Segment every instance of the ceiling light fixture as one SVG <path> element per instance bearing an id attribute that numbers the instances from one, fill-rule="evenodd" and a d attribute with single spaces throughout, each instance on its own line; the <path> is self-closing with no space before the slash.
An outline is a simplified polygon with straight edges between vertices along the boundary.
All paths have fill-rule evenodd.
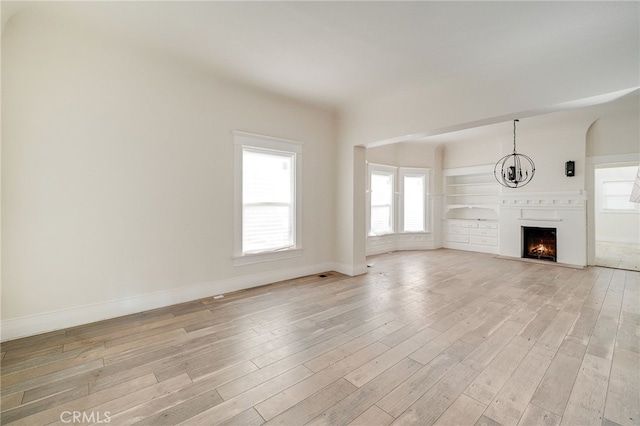
<path id="1" fill-rule="evenodd" d="M 514 188 L 522 187 L 531 181 L 535 172 L 535 165 L 531 158 L 526 155 L 517 153 L 516 148 L 516 123 L 520 121 L 516 118 L 513 122 L 514 132 L 513 153 L 502 157 L 496 164 L 494 168 L 494 175 L 497 181 L 505 187 Z"/>

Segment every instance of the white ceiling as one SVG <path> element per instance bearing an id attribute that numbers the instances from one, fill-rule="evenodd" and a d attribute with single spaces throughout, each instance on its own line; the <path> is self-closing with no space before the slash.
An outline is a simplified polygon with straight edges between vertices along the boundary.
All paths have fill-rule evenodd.
<path id="1" fill-rule="evenodd" d="M 466 75 L 500 67 L 507 70 L 526 63 L 532 72 L 545 73 L 544 69 L 535 69 L 536 57 L 586 49 L 591 45 L 605 45 L 631 53 L 623 67 L 638 67 L 639 33 L 639 2 L 398 2 L 223 2 L 211 1 L 189 2 L 10 2 L 2 1 L 3 23 L 14 14 L 35 13 L 102 32 L 128 43 L 135 43 L 199 62 L 226 76 L 251 85 L 299 99 L 331 107 L 353 104 L 386 92 L 409 81 L 433 86 L 444 79 L 464 79 Z"/>

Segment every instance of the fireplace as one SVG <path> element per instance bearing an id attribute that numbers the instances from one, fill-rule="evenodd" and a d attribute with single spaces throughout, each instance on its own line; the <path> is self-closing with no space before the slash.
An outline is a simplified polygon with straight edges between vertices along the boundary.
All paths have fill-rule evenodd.
<path id="1" fill-rule="evenodd" d="M 556 262 L 557 260 L 557 247 L 556 228 L 522 227 L 522 257 L 535 259 L 546 260 Z"/>

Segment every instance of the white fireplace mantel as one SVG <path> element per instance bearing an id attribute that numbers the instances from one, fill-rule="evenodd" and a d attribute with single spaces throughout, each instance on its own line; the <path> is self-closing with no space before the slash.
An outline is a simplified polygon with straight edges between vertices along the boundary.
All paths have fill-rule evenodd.
<path id="1" fill-rule="evenodd" d="M 585 191 L 571 191 L 573 192 L 515 193 L 501 194 L 499 202 L 500 216 L 500 238 L 499 251 L 502 256 L 518 258 L 522 257 L 522 227 L 555 227 L 557 231 L 557 259 L 558 263 L 584 267 L 587 263 L 587 236 L 586 207 L 587 195 Z"/>

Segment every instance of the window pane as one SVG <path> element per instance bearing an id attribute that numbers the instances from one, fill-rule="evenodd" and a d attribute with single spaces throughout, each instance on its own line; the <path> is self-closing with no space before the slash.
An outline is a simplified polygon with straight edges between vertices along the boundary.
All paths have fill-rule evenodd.
<path id="1" fill-rule="evenodd" d="M 392 175 L 388 175 L 372 173 L 371 176 L 371 205 L 389 205 L 392 203 L 393 183 Z"/>
<path id="2" fill-rule="evenodd" d="M 371 173 L 371 233 L 377 235 L 389 233 L 393 232 L 392 220 L 393 196 L 393 176 L 385 174 Z"/>
<path id="3" fill-rule="evenodd" d="M 404 232 L 425 232 L 424 201 L 425 192 L 424 183 L 424 176 L 404 176 Z"/>
<path id="4" fill-rule="evenodd" d="M 373 234 L 377 235 L 384 234 L 392 232 L 391 221 L 391 210 L 390 206 L 372 206 L 371 211 L 371 230 Z"/>
<path id="5" fill-rule="evenodd" d="M 293 247 L 292 216 L 290 206 L 268 205 L 257 204 L 259 205 L 244 205 L 243 240 L 243 251 L 246 253 Z"/>
<path id="6" fill-rule="evenodd" d="M 633 181 L 611 181 L 609 182 L 603 182 L 602 186 L 603 198 L 603 208 L 611 210 L 633 210 L 636 208 L 634 203 L 630 203 L 629 199 L 633 188 Z"/>
<path id="7" fill-rule="evenodd" d="M 625 195 L 621 196 L 605 196 L 603 206 L 604 209 L 619 210 L 631 210 L 635 209 L 635 205 L 629 201 L 629 196 Z"/>
<path id="8" fill-rule="evenodd" d="M 286 153 L 261 152 L 245 148 L 243 152 L 243 200 L 242 249 L 243 253 L 259 252 L 293 247 L 295 239 L 294 234 L 295 227 L 293 210 L 294 206 L 294 155 Z"/>
<path id="9" fill-rule="evenodd" d="M 243 203 L 251 203 L 270 202 L 289 203 L 291 200 L 293 187 L 292 182 L 293 156 L 285 154 L 275 154 L 260 152 L 249 151 L 245 150 L 243 156 Z"/>
<path id="10" fill-rule="evenodd" d="M 633 187 L 633 181 L 618 181 L 614 182 L 603 182 L 603 192 L 607 195 L 626 195 L 626 196 L 630 195 Z"/>

